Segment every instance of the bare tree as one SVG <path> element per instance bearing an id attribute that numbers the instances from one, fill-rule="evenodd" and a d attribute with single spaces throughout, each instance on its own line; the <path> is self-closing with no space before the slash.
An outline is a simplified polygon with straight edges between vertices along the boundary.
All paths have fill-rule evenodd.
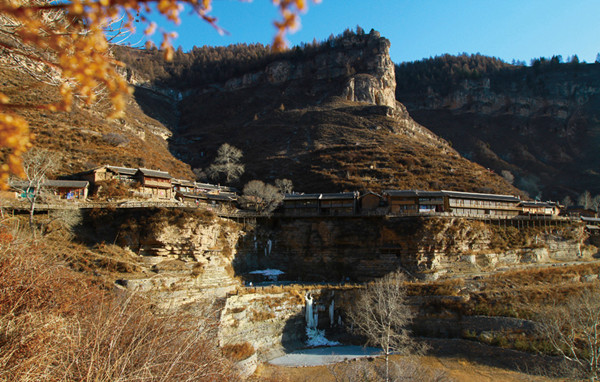
<path id="1" fill-rule="evenodd" d="M 508 182 L 511 184 L 513 184 L 515 179 L 514 175 L 511 172 L 507 170 L 502 170 L 501 172 L 501 176 Z"/>
<path id="2" fill-rule="evenodd" d="M 548 341 L 556 352 L 560 354 L 564 359 L 570 362 L 591 381 L 597 381 L 600 375 L 600 292 L 596 289 L 587 289 L 576 298 L 572 299 L 561 305 L 552 306 L 541 315 L 539 329 L 541 333 Z"/>
<path id="3" fill-rule="evenodd" d="M 283 195 L 288 194 L 292 192 L 293 190 L 293 184 L 291 180 L 287 179 L 276 179 L 275 181 L 275 185 Z"/>
<path id="4" fill-rule="evenodd" d="M 205 170 L 201 168 L 195 168 L 191 171 L 194 173 L 196 182 L 197 181 L 204 181 L 207 177 L 207 175 Z"/>
<path id="5" fill-rule="evenodd" d="M 263 182 L 259 180 L 252 180 L 245 185 L 243 191 L 243 198 L 246 203 L 254 206 L 257 212 L 267 214 L 273 212 L 279 205 L 283 199 L 283 195 L 277 187 Z"/>
<path id="6" fill-rule="evenodd" d="M 593 197 L 591 201 L 591 208 L 598 212 L 600 208 L 600 195 L 597 195 Z"/>
<path id="7" fill-rule="evenodd" d="M 566 208 L 573 206 L 573 202 L 570 196 L 568 195 L 566 196 L 565 196 L 561 202 L 562 205 Z"/>
<path id="8" fill-rule="evenodd" d="M 23 166 L 26 180 L 22 181 L 16 181 L 12 182 L 12 186 L 16 191 L 21 193 L 21 197 L 25 199 L 29 203 L 30 225 L 32 229 L 34 226 L 34 216 L 36 203 L 44 193 L 44 183 L 47 179 L 47 175 L 57 170 L 60 164 L 60 157 L 57 153 L 44 149 L 34 148 L 23 154 Z"/>
<path id="9" fill-rule="evenodd" d="M 211 164 L 207 170 L 208 174 L 212 179 L 218 179 L 224 174 L 227 183 L 231 183 L 233 181 L 238 180 L 244 171 L 244 166 L 241 162 L 241 158 L 243 154 L 241 150 L 224 142 L 218 150 L 216 159 L 212 165 Z"/>
<path id="10" fill-rule="evenodd" d="M 591 208 L 592 204 L 592 197 L 590 192 L 586 190 L 578 197 L 578 205 L 584 206 L 582 207 L 586 209 L 587 209 Z"/>
<path id="11" fill-rule="evenodd" d="M 410 332 L 407 328 L 413 317 L 413 312 L 407 307 L 406 298 L 405 276 L 399 272 L 395 272 L 375 281 L 367 286 L 354 306 L 348 313 L 350 320 L 353 324 L 356 331 L 366 337 L 370 345 L 381 347 L 385 357 L 385 380 L 389 381 L 390 372 L 389 363 L 389 356 L 394 352 L 406 354 L 417 351 L 417 346 L 410 336 Z"/>

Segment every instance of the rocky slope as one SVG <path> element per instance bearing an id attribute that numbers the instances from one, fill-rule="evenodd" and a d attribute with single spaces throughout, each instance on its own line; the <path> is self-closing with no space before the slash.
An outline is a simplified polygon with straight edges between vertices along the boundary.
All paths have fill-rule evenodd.
<path id="1" fill-rule="evenodd" d="M 173 157 L 168 149 L 167 139 L 173 134 L 162 123 L 144 114 L 133 98 L 129 97 L 125 113 L 122 118 L 107 121 L 108 105 L 102 101 L 91 107 L 84 107 L 76 102 L 71 112 L 51 112 L 33 107 L 18 110 L 28 121 L 32 132 L 35 136 L 34 145 L 60 153 L 61 158 L 60 167 L 56 175 L 70 174 L 106 164 L 131 167 L 145 167 L 165 170 L 177 177 L 194 177 L 189 166 Z M 36 105 L 54 102 L 58 99 L 58 89 L 47 84 L 40 83 L 16 68 L 0 67 L 0 91 L 9 96 L 17 103 Z M 23 89 L 35 89 L 35 91 L 23 91 Z"/>
<path id="2" fill-rule="evenodd" d="M 600 64 L 566 64 L 537 62 L 533 67 L 514 66 L 506 64 L 481 67 L 490 58 L 470 56 L 444 57 L 397 66 L 398 85 L 396 92 L 398 100 L 404 103 L 414 119 L 447 140 L 464 156 L 497 172 L 508 171 L 515 177 L 515 186 L 525 190 L 532 196 L 559 199 L 566 195 L 575 196 L 587 189 L 594 194 L 600 193 L 599 159 L 596 153 L 600 143 L 598 132 L 600 127 L 597 110 L 600 105 Z M 472 71 L 475 65 L 479 65 L 477 72 Z"/>

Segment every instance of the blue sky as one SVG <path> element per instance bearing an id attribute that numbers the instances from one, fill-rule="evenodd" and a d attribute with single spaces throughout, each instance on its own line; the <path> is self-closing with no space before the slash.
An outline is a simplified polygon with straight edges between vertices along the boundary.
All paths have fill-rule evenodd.
<path id="1" fill-rule="evenodd" d="M 367 33 L 372 27 L 391 41 L 391 58 L 396 63 L 416 60 L 442 54 L 477 53 L 501 58 L 509 62 L 515 59 L 529 62 L 531 58 L 543 56 L 562 55 L 564 59 L 576 53 L 581 61 L 593 62 L 600 51 L 600 0 L 368 0 L 324 0 L 319 4 L 309 3 L 309 11 L 301 17 L 302 28 L 287 38 L 292 45 L 316 40 L 321 41 L 327 39 L 331 34 L 338 35 L 348 28 L 354 29 L 359 24 Z M 182 24 L 178 27 L 169 22 L 159 21 L 156 12 L 151 15 L 165 30 L 178 32 L 179 36 L 174 42 L 174 47 L 181 46 L 186 51 L 195 46 L 229 45 L 242 42 L 270 44 L 275 31 L 272 22 L 279 15 L 270 0 L 255 0 L 251 2 L 242 2 L 235 0 L 214 0 L 212 14 L 219 18 L 219 25 L 231 34 L 222 36 L 195 15 L 182 14 Z M 154 37 L 159 44 L 160 36 Z"/>

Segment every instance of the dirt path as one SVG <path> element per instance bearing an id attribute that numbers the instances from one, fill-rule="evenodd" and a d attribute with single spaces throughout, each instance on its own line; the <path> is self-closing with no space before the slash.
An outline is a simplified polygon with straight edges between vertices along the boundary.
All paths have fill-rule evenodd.
<path id="1" fill-rule="evenodd" d="M 542 369 L 545 365 L 557 362 L 557 359 L 550 357 L 544 357 L 522 352 L 490 346 L 471 341 L 458 339 L 436 339 L 425 341 L 432 347 L 427 355 L 416 358 L 418 363 L 429 370 L 442 372 L 450 381 L 480 382 L 505 381 L 509 382 L 526 381 L 536 382 L 565 381 L 564 378 L 550 378 L 537 375 L 534 371 Z M 327 382 L 334 381 L 330 365 L 295 367 L 270 364 L 264 364 L 259 367 L 254 377 L 254 381 L 279 381 L 286 382 L 304 381 Z M 404 357 L 400 356 L 392 356 L 392 360 L 401 363 Z M 382 362 L 378 359 L 372 362 Z"/>

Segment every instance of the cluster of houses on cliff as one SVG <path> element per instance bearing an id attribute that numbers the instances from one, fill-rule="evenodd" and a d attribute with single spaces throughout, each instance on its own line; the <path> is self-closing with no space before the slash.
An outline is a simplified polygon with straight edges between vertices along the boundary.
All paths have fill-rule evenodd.
<path id="1" fill-rule="evenodd" d="M 103 187 L 107 187 L 107 182 L 114 181 L 124 184 L 131 190 L 134 196 L 160 201 L 169 200 L 178 200 L 183 202 L 202 203 L 225 203 L 234 204 L 237 200 L 237 190 L 230 187 L 196 182 L 172 177 L 168 172 L 143 168 L 132 168 L 107 165 L 67 176 L 60 180 L 46 180 L 38 184 L 59 199 L 76 200 L 85 200 L 92 194 L 96 193 Z M 33 185 L 25 181 L 13 182 L 13 188 L 18 190 L 16 197 L 26 196 L 23 194 L 31 191 Z"/>
<path id="2" fill-rule="evenodd" d="M 433 215 L 438 214 L 471 217 L 510 218 L 519 216 L 548 217 L 558 216 L 561 212 L 561 206 L 556 202 L 523 201 L 518 196 L 454 191 L 386 190 L 379 194 L 373 192 L 313 193 L 309 194 L 293 193 L 285 194 L 279 211 L 288 216 L 314 215 L 337 216 L 366 215 Z M 175 200 L 190 205 L 238 205 L 238 192 L 235 188 L 174 178 L 168 172 L 143 168 L 130 168 L 106 165 L 93 169 L 68 176 L 61 180 L 47 180 L 40 185 L 53 191 L 54 195 L 62 199 L 79 200 L 86 199 L 90 193 L 96 193 L 108 181 L 117 181 L 128 186 L 137 196 L 158 201 L 167 200 Z M 596 216 L 587 211 L 578 211 L 576 215 Z"/>
<path id="3" fill-rule="evenodd" d="M 331 194 L 292 194 L 286 195 L 283 201 L 283 210 L 286 215 L 364 215 L 375 214 L 407 215 L 446 214 L 455 216 L 476 217 L 509 218 L 521 215 L 538 216 L 558 216 L 560 212 L 560 206 L 553 202 L 525 201 L 516 196 L 453 191 L 385 190 L 380 194 L 369 192 L 362 194 L 354 192 Z"/>

